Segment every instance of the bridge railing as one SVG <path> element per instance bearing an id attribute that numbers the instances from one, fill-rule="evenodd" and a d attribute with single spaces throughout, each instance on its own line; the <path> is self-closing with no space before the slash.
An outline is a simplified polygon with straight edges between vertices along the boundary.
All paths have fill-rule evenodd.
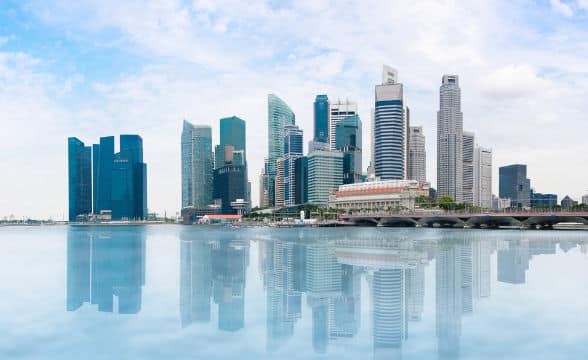
<path id="1" fill-rule="evenodd" d="M 365 217 L 433 217 L 437 216 L 448 217 L 467 217 L 490 216 L 518 217 L 541 216 L 575 216 L 584 217 L 588 216 L 588 211 L 572 211 L 568 209 L 555 209 L 551 210 L 541 209 L 532 209 L 516 211 L 511 210 L 505 211 L 489 211 L 483 212 L 461 211 L 453 211 L 433 210 L 420 211 L 384 212 L 360 212 L 349 214 L 343 214 L 339 216 L 342 218 Z"/>

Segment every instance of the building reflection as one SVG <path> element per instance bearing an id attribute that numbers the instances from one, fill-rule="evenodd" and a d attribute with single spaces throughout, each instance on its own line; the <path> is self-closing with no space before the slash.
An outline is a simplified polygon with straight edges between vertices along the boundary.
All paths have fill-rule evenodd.
<path id="1" fill-rule="evenodd" d="M 145 242 L 144 229 L 140 227 L 124 227 L 114 228 L 92 227 L 78 227 L 72 226 L 68 228 L 67 247 L 67 294 L 66 307 L 67 311 L 74 311 L 78 309 L 86 302 L 97 306 L 99 312 L 116 312 L 120 314 L 136 314 L 141 310 L 142 288 L 145 284 Z"/>
<path id="2" fill-rule="evenodd" d="M 245 301 L 244 296 L 246 281 L 246 270 L 249 263 L 249 241 L 228 237 L 217 238 L 211 241 L 202 238 L 202 233 L 185 230 L 180 233 L 180 315 L 182 328 L 194 323 L 211 321 L 211 301 L 218 305 L 218 326 L 219 330 L 234 332 L 244 328 Z"/>

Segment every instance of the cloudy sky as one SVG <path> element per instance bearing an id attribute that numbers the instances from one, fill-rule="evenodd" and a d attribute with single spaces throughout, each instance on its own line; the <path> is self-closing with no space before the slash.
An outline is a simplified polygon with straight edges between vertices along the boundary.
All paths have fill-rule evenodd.
<path id="1" fill-rule="evenodd" d="M 369 155 L 369 121 L 375 83 L 379 83 L 382 63 L 397 67 L 411 109 L 412 123 L 426 128 L 428 178 L 436 185 L 436 116 L 439 86 L 444 72 L 460 74 L 465 130 L 475 131 L 478 145 L 494 148 L 494 192 L 498 191 L 497 166 L 525 162 L 535 191 L 578 197 L 588 190 L 588 115 L 588 0 L 497 1 L 276 1 L 216 0 L 212 1 L 26 0 L 3 0 L 0 5 L 0 215 L 62 218 L 67 214 L 66 137 L 74 136 L 91 145 L 101 136 L 134 132 L 142 135 L 148 171 L 149 210 L 174 215 L 180 206 L 180 136 L 182 119 L 213 126 L 215 144 L 218 140 L 218 118 L 235 115 L 247 120 L 248 159 L 255 203 L 257 199 L 257 178 L 267 151 L 267 94 L 275 93 L 290 105 L 296 114 L 296 121 L 305 131 L 305 141 L 312 137 L 312 103 L 316 94 L 325 93 L 331 98 L 357 100 L 364 125 L 365 166 Z"/>

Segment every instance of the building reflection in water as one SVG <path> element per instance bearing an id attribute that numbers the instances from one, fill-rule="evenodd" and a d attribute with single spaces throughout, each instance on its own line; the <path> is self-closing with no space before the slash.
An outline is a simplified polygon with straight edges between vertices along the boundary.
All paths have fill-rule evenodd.
<path id="1" fill-rule="evenodd" d="M 246 269 L 249 263 L 249 241 L 232 238 L 227 233 L 211 241 L 202 238 L 201 233 L 193 232 L 188 229 L 180 233 L 180 313 L 181 323 L 183 327 L 195 322 L 209 322 L 211 318 L 211 300 L 218 305 L 218 329 L 232 332 L 240 330 L 244 327 Z"/>
<path id="2" fill-rule="evenodd" d="M 78 309 L 86 302 L 97 306 L 99 312 L 117 312 L 121 314 L 136 314 L 141 310 L 142 288 L 145 284 L 145 242 L 144 229 L 140 227 L 78 227 L 72 226 L 68 228 L 67 249 L 67 294 L 66 307 L 67 311 L 74 311 Z"/>

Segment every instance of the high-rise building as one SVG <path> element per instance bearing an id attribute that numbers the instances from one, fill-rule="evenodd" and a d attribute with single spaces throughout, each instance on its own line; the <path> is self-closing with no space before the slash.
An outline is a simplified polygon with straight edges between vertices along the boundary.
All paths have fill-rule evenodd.
<path id="1" fill-rule="evenodd" d="M 410 126 L 409 131 L 408 165 L 407 175 L 408 180 L 417 180 L 420 184 L 426 182 L 426 159 L 425 138 L 422 126 L 414 127 Z"/>
<path id="2" fill-rule="evenodd" d="M 181 140 L 181 153 L 182 199 L 182 208 L 191 207 L 202 208 L 212 203 L 213 181 L 212 131 L 211 127 L 207 126 L 193 125 L 184 119 Z"/>
<path id="3" fill-rule="evenodd" d="M 499 168 L 499 198 L 511 198 L 511 206 L 516 207 L 523 207 L 530 206 L 530 179 L 527 178 L 527 166 L 522 164 L 513 164 L 515 165 L 504 166 Z"/>
<path id="4" fill-rule="evenodd" d="M 353 115 L 357 114 L 357 103 L 348 100 L 344 101 L 339 100 L 335 102 L 329 102 L 329 146 L 332 151 L 336 149 L 336 127 L 339 122 L 345 118 Z"/>
<path id="5" fill-rule="evenodd" d="M 329 142 L 329 101 L 327 95 L 317 95 L 314 102 L 314 137 L 313 141 L 325 143 Z"/>
<path id="6" fill-rule="evenodd" d="M 220 145 L 232 145 L 235 151 L 243 151 L 243 159 L 246 163 L 246 124 L 244 120 L 235 116 L 224 118 L 220 118 Z"/>
<path id="7" fill-rule="evenodd" d="M 316 151 L 308 155 L 308 202 L 315 204 L 327 204 L 330 193 L 337 190 L 338 186 L 342 184 L 343 176 L 343 154 L 339 152 L 321 151 Z"/>
<path id="8" fill-rule="evenodd" d="M 465 132 L 464 130 L 462 144 L 463 148 L 462 152 L 463 158 L 462 165 L 463 163 L 463 171 L 462 194 L 464 203 L 473 204 L 474 202 L 474 158 L 475 138 L 475 134 L 471 132 Z"/>
<path id="9" fill-rule="evenodd" d="M 295 163 L 296 159 L 303 156 L 303 131 L 294 125 L 289 125 L 284 128 L 284 151 L 283 164 L 283 194 L 284 206 L 292 206 L 296 204 L 296 180 Z"/>
<path id="10" fill-rule="evenodd" d="M 284 191 L 284 184 L 285 170 L 284 172 L 285 164 L 285 159 L 282 157 L 276 161 L 275 191 L 275 195 L 274 206 L 277 208 L 281 208 L 285 206 Z"/>
<path id="11" fill-rule="evenodd" d="M 223 214 L 237 214 L 237 210 L 231 207 L 231 203 L 239 199 L 247 200 L 247 174 L 246 167 L 241 165 L 234 165 L 230 164 L 214 170 L 213 179 L 214 177 L 213 195 L 213 199 L 220 200 L 221 210 Z"/>
<path id="12" fill-rule="evenodd" d="M 473 204 L 484 209 L 488 209 L 492 208 L 492 150 L 490 149 L 476 146 L 474 152 L 474 162 L 473 167 L 474 171 L 473 188 Z"/>
<path id="13" fill-rule="evenodd" d="M 81 215 L 89 215 L 92 211 L 92 183 L 91 172 L 92 168 L 91 163 L 91 147 L 85 146 L 83 142 L 74 137 L 68 137 L 68 181 L 69 203 L 69 221 L 76 221 L 77 217 Z"/>
<path id="14" fill-rule="evenodd" d="M 114 153 L 114 137 L 102 137 L 99 144 L 93 144 L 94 156 L 93 160 L 94 200 L 94 213 L 98 214 L 102 211 L 110 210 L 113 220 L 127 219 L 132 220 L 144 219 L 147 215 L 147 166 L 143 161 L 143 149 L 142 138 L 138 135 L 120 135 L 120 149 L 119 153 Z"/>
<path id="15" fill-rule="evenodd" d="M 269 178 L 265 171 L 265 167 L 261 173 L 259 177 L 259 207 L 261 208 L 265 208 L 269 206 L 268 191 L 268 182 Z"/>
<path id="16" fill-rule="evenodd" d="M 296 158 L 294 170 L 295 174 L 295 204 L 297 205 L 304 204 L 308 202 L 308 156 L 304 156 Z"/>
<path id="17" fill-rule="evenodd" d="M 335 139 L 336 150 L 343 153 L 343 183 L 346 184 L 361 182 L 362 178 L 362 124 L 359 116 L 356 114 L 347 117 L 339 121 L 335 128 L 336 135 Z"/>
<path id="18" fill-rule="evenodd" d="M 375 104 L 373 134 L 374 140 L 374 162 L 375 176 L 383 180 L 402 180 L 406 178 L 407 174 L 407 169 L 406 164 L 407 154 L 409 118 L 406 103 L 403 92 L 403 85 L 397 82 L 397 70 L 384 65 L 383 69 L 382 84 L 375 87 Z"/>
<path id="19" fill-rule="evenodd" d="M 268 188 L 269 206 L 275 206 L 275 181 L 277 161 L 284 153 L 284 148 L 283 143 L 284 135 L 283 131 L 285 126 L 295 124 L 295 115 L 288 105 L 274 94 L 268 94 L 268 165 L 267 169 L 268 179 Z"/>
<path id="20" fill-rule="evenodd" d="M 448 195 L 452 197 L 455 202 L 463 202 L 463 116 L 461 109 L 461 91 L 459 85 L 459 79 L 457 75 L 444 75 L 442 79 L 442 84 L 440 88 L 440 108 L 437 114 L 437 193 L 439 197 Z"/>

